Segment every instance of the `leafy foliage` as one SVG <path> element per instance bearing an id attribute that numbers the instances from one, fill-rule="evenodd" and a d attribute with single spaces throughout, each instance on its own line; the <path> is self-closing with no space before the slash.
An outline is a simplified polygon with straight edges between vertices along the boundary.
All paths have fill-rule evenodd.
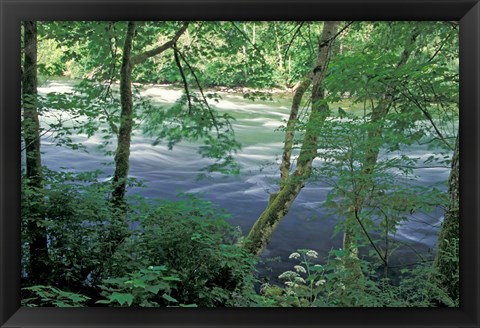
<path id="1" fill-rule="evenodd" d="M 156 209 L 143 217 L 126 252 L 132 255 L 130 261 L 137 263 L 163 263 L 173 275 L 177 276 L 180 281 L 170 295 L 180 303 L 185 304 L 195 304 L 199 306 L 230 306 L 243 304 L 246 296 L 252 291 L 254 279 L 251 275 L 255 262 L 251 255 L 237 245 L 239 236 L 237 231 L 225 221 L 227 217 L 209 203 L 192 197 L 188 197 L 184 200 L 179 202 L 164 202 Z"/>
<path id="2" fill-rule="evenodd" d="M 95 303 L 100 304 L 107 304 L 125 306 L 157 307 L 161 305 L 175 304 L 179 302 L 169 295 L 172 288 L 175 288 L 175 283 L 181 281 L 178 277 L 165 275 L 167 268 L 164 266 L 151 266 L 145 269 L 141 269 L 133 273 L 128 274 L 126 277 L 105 279 L 99 287 L 103 290 L 101 295 L 107 298 L 106 300 L 100 300 Z"/>
<path id="3" fill-rule="evenodd" d="M 430 265 L 419 265 L 411 269 L 407 268 L 401 269 L 401 276 L 396 283 L 389 279 L 380 277 L 374 265 L 365 260 L 357 259 L 360 263 L 363 274 L 352 279 L 352 271 L 348 269 L 348 263 L 351 259 L 350 252 L 342 249 L 332 250 L 324 264 L 315 263 L 318 253 L 312 250 L 301 249 L 291 254 L 289 258 L 298 261 L 293 270 L 282 273 L 279 277 L 285 283 L 284 287 L 267 284 L 263 285 L 261 291 L 262 296 L 257 300 L 261 306 L 304 307 L 430 307 L 440 303 L 455 307 L 455 302 L 437 285 L 432 277 L 438 274 Z"/>
<path id="4" fill-rule="evenodd" d="M 45 306 L 64 307 L 81 307 L 85 306 L 85 302 L 91 298 L 80 294 L 69 292 L 63 291 L 57 288 L 50 286 L 35 285 L 35 286 L 23 288 L 23 291 L 31 295 L 22 298 L 22 306 L 31 307 Z"/>
<path id="5" fill-rule="evenodd" d="M 22 260 L 23 306 L 206 306 L 407 307 L 458 306 L 460 301 L 441 285 L 440 280 L 458 286 L 458 270 L 441 275 L 434 265 L 422 264 L 400 269 L 397 276 L 387 274 L 398 247 L 392 240 L 400 226 L 415 219 L 417 213 L 430 213 L 447 205 L 445 185 L 423 185 L 417 182 L 419 169 L 448 166 L 458 130 L 458 26 L 447 22 L 346 22 L 335 38 L 326 70 L 323 105 L 328 107 L 320 121 L 308 120 L 311 101 L 307 99 L 294 124 L 295 136 L 294 155 L 303 145 L 298 142 L 308 126 L 316 135 L 316 161 L 311 177 L 332 187 L 322 204 L 338 221 L 335 233 L 352 233 L 356 249 L 335 249 L 321 262 L 314 250 L 301 249 L 291 254 L 289 260 L 295 261 L 293 269 L 280 274 L 281 285 L 271 282 L 259 287 L 255 272 L 256 259 L 242 248 L 242 234 L 228 222 L 229 216 L 216 206 L 190 195 L 184 195 L 176 201 L 161 201 L 128 195 L 126 209 L 121 215 L 111 202 L 112 185 L 99 171 L 80 173 L 43 169 L 40 186 L 32 188 L 25 175 L 22 179 Z M 210 160 L 203 173 L 240 174 L 236 153 L 242 149 L 235 136 L 233 116 L 214 107 L 221 97 L 215 90 L 226 88 L 242 92 L 245 100 L 271 99 L 272 88 L 293 89 L 314 70 L 321 22 L 190 22 L 187 32 L 170 49 L 135 66 L 133 73 L 133 131 L 150 137 L 153 145 L 165 143 L 171 151 L 180 142 L 197 142 L 199 155 Z M 99 139 L 97 146 L 111 160 L 115 155 L 114 145 L 119 135 L 121 102 L 118 86 L 126 22 L 38 22 L 38 70 L 41 81 L 65 76 L 76 79 L 68 91 L 24 96 L 24 109 L 37 111 L 41 125 L 36 134 L 58 146 L 87 151 L 79 140 Z M 132 52 L 133 56 L 155 48 L 171 39 L 183 22 L 138 22 Z M 31 279 L 37 274 L 28 266 L 33 239 L 26 227 L 35 225 L 46 231 L 49 271 L 41 285 Z M 140 93 L 147 83 L 182 84 L 185 93 L 172 105 L 160 105 Z M 438 256 L 458 268 L 458 239 L 447 240 L 449 252 L 441 251 Z M 413 146 L 429 149 L 432 154 L 422 158 L 409 153 Z M 24 135 L 34 126 L 25 120 L 22 125 Z M 142 182 L 130 178 L 128 188 L 141 186 Z"/>

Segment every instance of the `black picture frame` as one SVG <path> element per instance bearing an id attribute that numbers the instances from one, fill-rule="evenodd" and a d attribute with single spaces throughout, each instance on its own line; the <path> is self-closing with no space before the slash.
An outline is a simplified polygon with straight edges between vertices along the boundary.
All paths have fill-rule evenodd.
<path id="1" fill-rule="evenodd" d="M 480 64 L 480 5 L 477 0 L 325 0 L 137 0 L 0 0 L 1 26 L 0 137 L 0 325 L 5 328 L 24 327 L 291 327 L 480 327 L 479 312 L 479 263 L 479 214 L 480 126 L 479 122 Z M 20 85 L 20 23 L 24 20 L 444 20 L 460 22 L 460 207 L 461 218 L 460 259 L 461 304 L 459 308 L 295 308 L 282 309 L 276 308 L 28 308 L 20 307 Z"/>

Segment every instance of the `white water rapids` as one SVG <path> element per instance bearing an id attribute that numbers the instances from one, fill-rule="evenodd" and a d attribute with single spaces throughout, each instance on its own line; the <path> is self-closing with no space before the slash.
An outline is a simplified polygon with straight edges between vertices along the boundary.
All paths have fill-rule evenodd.
<path id="1" fill-rule="evenodd" d="M 135 131 L 131 143 L 130 176 L 146 181 L 146 187 L 130 189 L 129 193 L 138 193 L 146 197 L 175 199 L 180 192 L 192 193 L 212 202 L 232 214 L 231 224 L 239 226 L 246 235 L 267 204 L 269 192 L 277 190 L 279 171 L 278 167 L 284 135 L 282 131 L 275 131 L 288 118 L 289 100 L 285 99 L 268 102 L 253 102 L 231 94 L 221 94 L 223 99 L 213 106 L 221 112 L 227 112 L 237 119 L 233 124 L 236 137 L 243 147 L 236 157 L 241 166 L 241 174 L 237 176 L 216 176 L 211 179 L 197 180 L 197 176 L 209 162 L 197 153 L 199 144 L 181 142 L 171 150 L 163 143 L 153 146 L 153 140 L 142 135 L 140 131 Z M 321 207 L 331 187 L 317 181 L 307 183 L 294 203 L 288 214 L 281 222 L 264 254 L 265 258 L 281 257 L 281 261 L 268 262 L 274 276 L 293 266 L 294 262 L 287 259 L 290 253 L 300 248 L 315 249 L 321 259 L 333 248 L 341 247 L 341 235 L 331 236 L 339 218 L 329 215 Z M 46 135 L 42 140 L 42 164 L 53 170 L 90 171 L 102 169 L 105 179 L 112 174 L 114 167 L 101 164 L 114 161 L 95 148 L 101 143 L 100 134 L 89 138 L 79 135 L 72 138 L 88 147 L 88 152 L 55 146 Z M 440 209 L 427 214 L 418 213 L 410 221 L 399 228 L 394 238 L 409 245 L 398 250 L 396 256 L 399 262 L 407 263 L 415 261 L 414 252 L 426 253 L 435 245 L 443 215 Z M 160 106 L 173 103 L 183 93 L 180 89 L 161 86 L 152 86 L 145 89 L 141 94 Z M 449 172 L 447 168 L 426 168 L 416 170 L 419 183 L 426 184 L 442 182 L 447 180 Z M 42 94 L 50 92 L 65 92 L 70 90 L 72 84 L 65 82 L 52 82 L 38 90 Z M 417 156 L 430 156 L 431 150 L 416 148 L 411 153 Z"/>

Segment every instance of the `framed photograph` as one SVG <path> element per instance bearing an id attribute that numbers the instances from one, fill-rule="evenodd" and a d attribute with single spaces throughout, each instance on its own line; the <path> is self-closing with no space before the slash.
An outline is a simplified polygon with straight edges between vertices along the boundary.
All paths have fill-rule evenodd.
<path id="1" fill-rule="evenodd" d="M 480 5 L 477 0 L 385 1 L 264 0 L 200 1 L 127 0 L 122 1 L 0 0 L 1 17 L 0 198 L 0 327 L 6 327 L 356 327 L 479 327 L 479 148 Z"/>

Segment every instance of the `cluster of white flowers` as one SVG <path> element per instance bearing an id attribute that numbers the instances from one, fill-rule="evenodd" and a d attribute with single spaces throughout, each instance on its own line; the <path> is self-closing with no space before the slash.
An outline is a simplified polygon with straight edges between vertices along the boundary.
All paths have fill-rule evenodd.
<path id="1" fill-rule="evenodd" d="M 291 271 L 287 271 L 280 274 L 278 278 L 281 279 L 287 280 L 288 279 L 294 279 L 294 278 L 299 276 L 299 274 L 295 272 Z"/>
<path id="2" fill-rule="evenodd" d="M 316 251 L 312 250 L 308 250 L 306 253 L 306 255 L 312 258 L 316 258 L 318 257 L 318 253 Z"/>
<path id="3" fill-rule="evenodd" d="M 295 295 L 295 291 L 292 289 L 288 289 L 287 288 L 286 293 L 288 296 L 293 296 Z"/>
<path id="4" fill-rule="evenodd" d="M 302 256 L 297 252 L 293 252 L 295 253 L 290 254 L 289 259 L 298 259 Z"/>
<path id="5" fill-rule="evenodd" d="M 345 286 L 343 283 L 339 283 L 338 286 L 343 290 L 345 290 L 346 287 Z"/>
<path id="6" fill-rule="evenodd" d="M 306 283 L 304 279 L 301 277 L 295 277 L 294 280 L 296 283 L 300 283 L 304 284 Z"/>
<path id="7" fill-rule="evenodd" d="M 295 265 L 294 268 L 297 272 L 302 273 L 306 273 L 306 269 L 302 266 L 298 265 Z"/>
<path id="8" fill-rule="evenodd" d="M 289 287 L 296 287 L 300 286 L 298 284 L 291 281 L 286 281 L 285 284 L 286 285 Z"/>
<path id="9" fill-rule="evenodd" d="M 326 280 L 325 279 L 322 279 L 318 280 L 315 284 L 315 286 L 319 286 L 325 284 Z"/>

